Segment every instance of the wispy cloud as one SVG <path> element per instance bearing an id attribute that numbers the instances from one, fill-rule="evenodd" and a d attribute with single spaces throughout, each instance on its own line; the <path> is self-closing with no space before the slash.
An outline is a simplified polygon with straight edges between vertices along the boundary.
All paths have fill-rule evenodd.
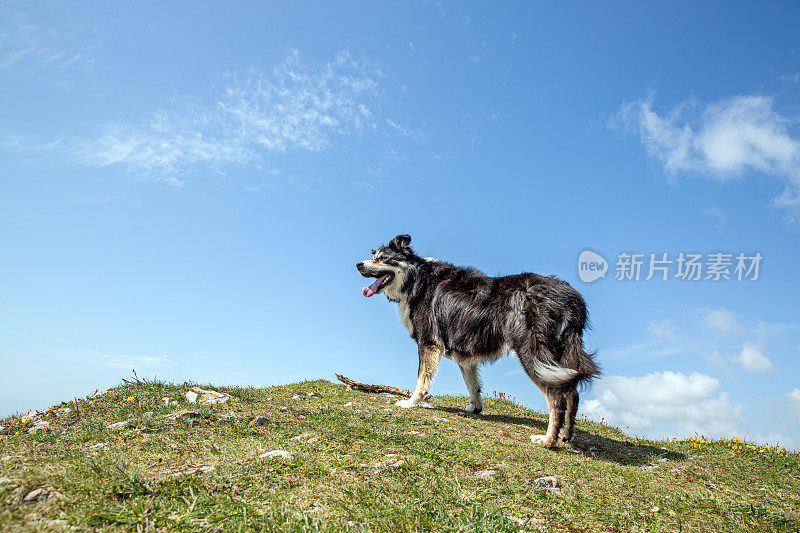
<path id="1" fill-rule="evenodd" d="M 800 330 L 800 325 L 743 321 L 728 309 L 689 308 L 683 309 L 674 317 L 654 320 L 645 329 L 647 338 L 625 345 L 603 349 L 604 357 L 619 360 L 648 360 L 681 356 L 689 356 L 705 359 L 716 366 L 732 371 L 738 367 L 750 372 L 767 372 L 773 368 L 773 364 L 763 353 L 763 347 L 788 340 Z"/>
<path id="2" fill-rule="evenodd" d="M 122 166 L 156 179 L 178 184 L 181 176 L 201 166 L 216 167 L 247 164 L 262 160 L 266 154 L 295 151 L 318 152 L 331 146 L 335 137 L 358 135 L 378 129 L 378 121 L 368 105 L 376 93 L 381 75 L 379 69 L 365 60 L 354 59 L 346 52 L 339 53 L 334 60 L 321 64 L 304 62 L 298 51 L 292 51 L 287 58 L 268 71 L 256 69 L 229 75 L 223 90 L 209 99 L 186 98 L 195 103 L 177 111 L 158 111 L 140 121 L 109 124 L 98 138 L 61 148 L 84 164 L 97 167 Z"/>
<path id="3" fill-rule="evenodd" d="M 780 180 L 784 187 L 783 191 L 773 202 L 774 206 L 784 209 L 796 220 L 800 219 L 800 139 L 796 132 L 797 120 L 775 111 L 772 98 L 758 95 L 742 95 L 703 105 L 691 100 L 669 111 L 660 113 L 654 110 L 652 97 L 623 104 L 611 122 L 612 128 L 622 126 L 636 132 L 649 155 L 661 163 L 672 179 L 680 173 L 698 174 L 720 181 L 728 181 L 742 176 L 748 171 L 756 171 Z"/>
<path id="4" fill-rule="evenodd" d="M 115 369 L 125 370 L 129 371 L 134 369 L 139 372 L 150 372 L 158 370 L 162 370 L 174 364 L 173 360 L 163 357 L 148 355 L 131 354 L 92 350 L 69 350 L 68 354 L 72 357 L 88 361 Z"/>
<path id="5" fill-rule="evenodd" d="M 75 35 L 82 32 L 77 28 L 73 27 L 68 31 L 34 22 L 32 15 L 20 9 L 20 4 L 13 2 L 0 3 L 0 71 L 7 71 L 17 68 L 31 67 L 37 69 L 45 68 L 56 69 L 63 69 L 77 63 L 90 63 L 87 53 L 91 46 L 76 44 Z M 37 8 L 36 3 L 26 3 L 27 8 Z M 53 17 L 63 22 L 65 17 Z"/>
<path id="6" fill-rule="evenodd" d="M 719 208 L 714 206 L 710 206 L 703 209 L 703 213 L 713 219 L 717 221 L 717 228 L 718 232 L 722 233 L 725 229 L 725 225 L 727 218 L 726 213 Z"/>

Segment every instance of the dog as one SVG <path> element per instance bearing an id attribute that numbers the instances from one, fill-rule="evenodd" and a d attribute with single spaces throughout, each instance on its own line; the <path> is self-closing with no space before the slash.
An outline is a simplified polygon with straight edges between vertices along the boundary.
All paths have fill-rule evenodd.
<path id="1" fill-rule="evenodd" d="M 493 278 L 473 268 L 464 268 L 436 259 L 419 257 L 410 246 L 410 235 L 398 235 L 387 245 L 372 251 L 372 258 L 357 263 L 357 269 L 362 276 L 376 279 L 361 291 L 366 298 L 382 293 L 391 301 L 398 303 L 401 321 L 418 345 L 419 364 L 416 387 L 410 399 L 398 401 L 396 405 L 405 408 L 415 407 L 427 396 L 442 356 L 454 360 L 459 366 L 470 396 L 467 412 L 478 414 L 483 410 L 478 364 L 492 362 L 513 352 L 517 355 L 526 373 L 545 395 L 550 419 L 545 434 L 531 436 L 532 441 L 547 447 L 571 440 L 579 399 L 578 386 L 600 376 L 593 354 L 585 351 L 582 336 L 587 323 L 586 303 L 580 293 L 567 283 L 555 277 L 526 273 Z"/>

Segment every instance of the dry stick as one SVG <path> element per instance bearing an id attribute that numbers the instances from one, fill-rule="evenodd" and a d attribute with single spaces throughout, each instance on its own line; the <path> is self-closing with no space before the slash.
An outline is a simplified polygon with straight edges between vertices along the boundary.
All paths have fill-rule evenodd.
<path id="1" fill-rule="evenodd" d="M 388 393 L 408 398 L 412 395 L 412 391 L 391 386 L 366 384 L 354 381 L 340 374 L 336 374 L 337 379 L 354 389 L 375 393 Z"/>

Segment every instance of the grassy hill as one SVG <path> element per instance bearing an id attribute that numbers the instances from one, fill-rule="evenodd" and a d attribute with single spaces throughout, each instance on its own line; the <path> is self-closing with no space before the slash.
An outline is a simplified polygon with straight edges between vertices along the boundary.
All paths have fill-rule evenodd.
<path id="1" fill-rule="evenodd" d="M 64 403 L 34 417 L 13 417 L 0 422 L 0 530 L 174 530 L 201 531 L 351 529 L 355 530 L 644 531 L 800 531 L 800 457 L 780 450 L 751 447 L 736 441 L 688 441 L 654 442 L 628 438 L 615 428 L 582 421 L 572 445 L 550 450 L 531 445 L 529 435 L 545 430 L 546 417 L 502 399 L 488 398 L 482 416 L 464 415 L 465 398 L 433 397 L 429 409 L 405 410 L 394 406 L 395 397 L 359 392 L 323 380 L 268 388 L 217 388 L 233 397 L 224 405 L 185 404 L 188 386 L 134 381 L 91 398 Z M 548 476 L 556 477 L 558 490 L 542 488 L 536 480 Z M 292 456 L 260 457 L 275 449 Z"/>

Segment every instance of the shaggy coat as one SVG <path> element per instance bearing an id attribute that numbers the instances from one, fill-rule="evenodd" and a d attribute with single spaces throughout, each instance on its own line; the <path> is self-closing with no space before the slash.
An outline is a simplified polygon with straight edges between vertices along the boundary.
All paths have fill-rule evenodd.
<path id="1" fill-rule="evenodd" d="M 527 273 L 492 278 L 475 269 L 459 267 L 440 260 L 418 257 L 410 247 L 410 235 L 398 235 L 388 245 L 373 251 L 373 258 L 356 264 L 362 276 L 375 278 L 375 282 L 362 290 L 366 297 L 382 292 L 399 304 L 402 321 L 420 349 L 417 386 L 411 398 L 397 403 L 403 407 L 414 407 L 427 394 L 441 355 L 459 364 L 471 397 L 467 410 L 477 414 L 482 410 L 480 382 L 477 371 L 477 364 L 493 361 L 512 352 L 517 355 L 526 373 L 543 392 L 547 401 L 550 418 L 546 435 L 532 437 L 533 441 L 547 446 L 571 439 L 578 402 L 577 386 L 600 375 L 593 356 L 584 350 L 582 337 L 588 319 L 584 298 L 569 284 L 555 277 Z"/>

